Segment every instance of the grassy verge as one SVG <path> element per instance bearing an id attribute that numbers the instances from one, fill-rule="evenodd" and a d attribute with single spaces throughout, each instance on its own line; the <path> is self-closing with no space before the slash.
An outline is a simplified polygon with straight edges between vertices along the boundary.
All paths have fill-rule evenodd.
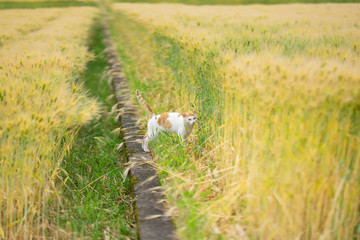
<path id="1" fill-rule="evenodd" d="M 34 1 L 26 2 L 27 1 L 22 2 L 4 1 L 0 1 L 0 9 L 12 9 L 25 8 L 30 9 L 39 8 L 43 8 L 64 7 L 70 7 L 91 6 L 96 6 L 96 3 L 92 2 L 68 1 L 37 1 L 39 2 Z"/>
<path id="2" fill-rule="evenodd" d="M 177 202 L 176 224 L 182 238 L 189 239 L 203 239 L 207 237 L 202 228 L 206 220 L 205 214 L 199 214 L 199 203 L 193 199 L 198 187 L 194 186 L 190 189 L 186 189 L 185 185 L 192 183 L 191 177 L 182 175 L 182 173 L 189 173 L 195 178 L 205 179 L 206 173 L 204 166 L 213 167 L 212 163 L 208 159 L 204 160 L 199 154 L 205 154 L 205 139 L 209 137 L 209 122 L 215 119 L 213 114 L 217 111 L 213 108 L 215 102 L 219 102 L 220 91 L 211 88 L 214 84 L 214 69 L 209 69 L 209 64 L 201 58 L 197 58 L 196 51 L 193 56 L 188 54 L 170 38 L 156 32 L 152 33 L 144 27 L 121 13 L 117 13 L 113 18 L 112 33 L 123 63 L 123 68 L 132 90 L 140 89 L 143 96 L 153 109 L 156 114 L 169 111 L 185 112 L 196 108 L 201 115 L 201 121 L 197 123 L 194 133 L 190 140 L 190 144 L 186 147 L 180 144 L 178 138 L 174 135 L 163 133 L 156 141 L 149 143 L 160 169 L 159 173 L 161 182 L 168 191 L 167 197 L 170 202 Z M 145 127 L 148 116 L 144 113 L 141 124 Z M 202 193 L 201 199 L 209 198 L 210 191 Z M 185 188 L 174 189 L 171 187 L 181 185 Z M 198 79 L 205 79 L 208 81 L 198 81 Z"/>
<path id="3" fill-rule="evenodd" d="M 85 84 L 90 91 L 105 107 L 101 118 L 80 129 L 70 152 L 66 157 L 62 165 L 63 171 L 61 180 L 65 183 L 60 213 L 57 220 L 59 225 L 69 231 L 76 232 L 73 237 L 86 236 L 96 239 L 103 239 L 109 237 L 113 239 L 126 238 L 134 239 L 136 235 L 135 229 L 129 180 L 124 173 L 126 158 L 122 148 L 117 148 L 122 142 L 115 130 L 118 126 L 113 114 L 109 113 L 115 102 L 114 98 L 108 97 L 112 94 L 107 83 L 106 70 L 107 64 L 105 55 L 103 51 L 105 47 L 102 42 L 102 35 L 101 28 L 97 25 L 90 43 L 90 50 L 94 52 L 95 58 L 87 64 L 87 69 L 84 74 Z"/>

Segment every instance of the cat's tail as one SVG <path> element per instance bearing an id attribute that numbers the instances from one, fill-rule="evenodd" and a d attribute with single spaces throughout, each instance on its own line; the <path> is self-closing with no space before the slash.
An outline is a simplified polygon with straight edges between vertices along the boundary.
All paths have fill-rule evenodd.
<path id="1" fill-rule="evenodd" d="M 154 114 L 147 102 L 143 99 L 139 91 L 140 90 L 136 90 L 136 96 L 139 101 L 145 110 L 149 115 L 151 118 Z"/>

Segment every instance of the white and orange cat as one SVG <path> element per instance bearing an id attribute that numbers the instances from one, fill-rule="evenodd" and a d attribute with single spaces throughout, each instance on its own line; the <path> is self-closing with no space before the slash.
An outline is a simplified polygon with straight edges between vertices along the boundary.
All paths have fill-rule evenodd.
<path id="1" fill-rule="evenodd" d="M 193 127 L 197 120 L 197 116 L 195 112 L 179 113 L 174 112 L 170 113 L 163 113 L 159 115 L 155 115 L 146 101 L 142 97 L 139 91 L 140 90 L 136 90 L 136 96 L 139 101 L 147 113 L 149 114 L 150 118 L 147 124 L 148 129 L 146 134 L 145 134 L 142 146 L 145 153 L 150 151 L 148 147 L 149 142 L 154 140 L 158 138 L 160 132 L 175 133 L 180 137 L 182 141 L 186 140 L 186 139 L 190 134 L 193 128 Z"/>

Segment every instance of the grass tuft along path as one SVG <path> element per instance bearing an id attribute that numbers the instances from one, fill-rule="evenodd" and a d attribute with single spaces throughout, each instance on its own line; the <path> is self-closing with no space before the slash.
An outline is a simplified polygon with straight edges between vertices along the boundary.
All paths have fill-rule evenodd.
<path id="1" fill-rule="evenodd" d="M 68 232 L 73 232 L 73 237 L 85 236 L 94 239 L 103 239 L 109 237 L 113 239 L 136 239 L 135 223 L 130 188 L 130 182 L 124 173 L 126 160 L 124 148 L 117 148 L 122 142 L 114 130 L 118 128 L 118 124 L 114 119 L 115 115 L 111 113 L 111 108 L 115 103 L 115 99 L 111 97 L 112 93 L 107 83 L 106 69 L 107 64 L 102 41 L 103 36 L 100 25 L 96 25 L 90 41 L 90 49 L 96 57 L 87 65 L 87 69 L 84 74 L 85 84 L 90 91 L 104 106 L 103 114 L 99 119 L 80 129 L 69 154 L 65 159 L 62 165 L 63 171 L 62 178 L 65 183 L 61 207 L 61 214 L 58 214 L 58 225 Z"/>

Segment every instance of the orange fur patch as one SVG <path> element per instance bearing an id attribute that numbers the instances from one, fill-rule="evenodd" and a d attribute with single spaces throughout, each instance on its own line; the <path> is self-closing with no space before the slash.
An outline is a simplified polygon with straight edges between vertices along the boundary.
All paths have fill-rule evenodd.
<path id="1" fill-rule="evenodd" d="M 185 113 L 187 117 L 193 116 L 197 115 L 193 112 L 189 112 Z"/>
<path id="2" fill-rule="evenodd" d="M 185 113 L 179 113 L 178 117 L 183 116 L 183 118 L 189 117 L 192 116 L 196 116 L 196 113 L 194 112 L 189 112 Z"/>
<path id="3" fill-rule="evenodd" d="M 157 118 L 157 123 L 161 126 L 167 129 L 170 129 L 172 125 L 170 121 L 168 120 L 169 114 L 167 113 L 163 113 L 163 115 L 162 113 L 158 119 Z"/>

